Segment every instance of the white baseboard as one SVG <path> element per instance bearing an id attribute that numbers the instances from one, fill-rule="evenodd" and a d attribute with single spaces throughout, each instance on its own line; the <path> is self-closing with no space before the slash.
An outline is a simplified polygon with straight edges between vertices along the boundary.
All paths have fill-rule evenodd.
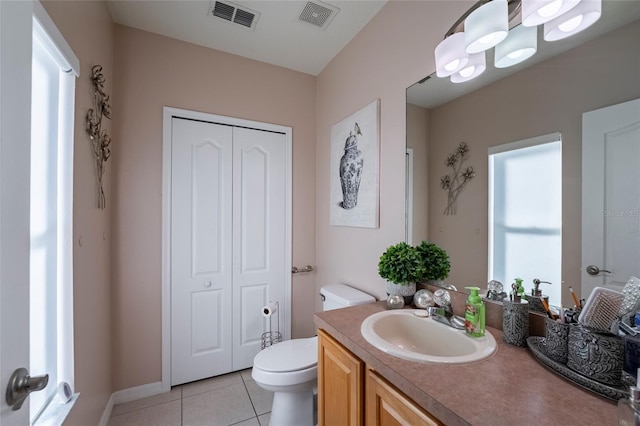
<path id="1" fill-rule="evenodd" d="M 114 395 L 112 394 L 107 402 L 106 406 L 100 419 L 98 426 L 108 426 L 111 416 L 112 411 L 114 404 L 113 399 L 114 401 Z"/>
<path id="2" fill-rule="evenodd" d="M 119 404 L 129 402 L 148 397 L 156 395 L 165 392 L 162 386 L 162 382 L 155 382 L 126 389 L 117 391 L 113 393 L 113 404 Z"/>
<path id="3" fill-rule="evenodd" d="M 109 399 L 101 417 L 99 424 L 99 426 L 108 426 L 111 416 L 112 410 L 114 405 L 133 401 L 167 392 L 163 390 L 162 381 L 121 390 L 114 392 Z"/>

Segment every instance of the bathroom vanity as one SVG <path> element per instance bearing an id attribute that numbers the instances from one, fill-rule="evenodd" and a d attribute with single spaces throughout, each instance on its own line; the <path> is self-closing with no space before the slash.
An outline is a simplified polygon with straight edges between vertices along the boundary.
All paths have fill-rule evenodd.
<path id="1" fill-rule="evenodd" d="M 488 359 L 473 364 L 461 365 L 430 364 L 407 361 L 380 351 L 368 343 L 361 334 L 360 328 L 363 321 L 369 316 L 385 309 L 385 301 L 343 309 L 316 313 L 314 317 L 319 330 L 318 389 L 318 425 L 376 425 L 399 424 L 424 425 L 555 425 L 559 424 L 616 425 L 616 405 L 553 374 L 538 363 L 527 349 L 503 344 L 501 331 L 487 327 L 498 343 L 497 351 Z"/>

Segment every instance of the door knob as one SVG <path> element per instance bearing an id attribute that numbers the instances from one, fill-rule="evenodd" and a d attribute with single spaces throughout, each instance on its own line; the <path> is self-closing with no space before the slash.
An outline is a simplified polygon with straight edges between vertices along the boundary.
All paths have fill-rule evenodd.
<path id="1" fill-rule="evenodd" d="M 598 267 L 594 265 L 588 265 L 586 268 L 586 272 L 590 275 L 597 275 L 601 272 L 611 273 L 611 271 L 607 270 L 602 270 Z"/>
<path id="2" fill-rule="evenodd" d="M 13 373 L 10 378 L 7 388 L 6 395 L 6 401 L 9 406 L 11 406 L 13 411 L 19 410 L 29 394 L 32 392 L 39 391 L 43 389 L 47 386 L 49 377 L 48 375 L 29 377 L 27 368 L 18 368 Z"/>

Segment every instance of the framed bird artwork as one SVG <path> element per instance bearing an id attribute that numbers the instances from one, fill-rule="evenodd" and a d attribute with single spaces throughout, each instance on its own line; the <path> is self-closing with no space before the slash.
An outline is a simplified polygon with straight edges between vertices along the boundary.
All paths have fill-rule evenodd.
<path id="1" fill-rule="evenodd" d="M 330 205 L 330 224 L 336 226 L 347 226 L 371 228 L 379 228 L 379 100 L 376 100 L 333 126 L 331 134 Z"/>

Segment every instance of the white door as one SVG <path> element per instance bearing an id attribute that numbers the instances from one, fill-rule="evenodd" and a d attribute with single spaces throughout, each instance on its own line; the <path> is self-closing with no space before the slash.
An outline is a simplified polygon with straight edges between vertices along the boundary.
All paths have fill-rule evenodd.
<path id="1" fill-rule="evenodd" d="M 594 287 L 605 287 L 620 291 L 631 275 L 640 278 L 640 99 L 638 99 L 583 114 L 582 217 L 582 297 L 586 298 Z"/>
<path id="2" fill-rule="evenodd" d="M 285 307 L 285 228 L 286 224 L 285 203 L 285 157 L 286 143 L 284 134 L 235 127 L 233 142 L 234 148 L 233 164 L 234 184 L 233 217 L 234 242 L 233 249 L 233 371 L 251 367 L 255 356 L 261 348 L 261 334 L 269 328 L 268 320 L 261 315 L 261 309 L 268 301 L 279 302 L 282 311 Z M 279 326 L 280 311 L 270 319 L 273 330 Z"/>
<path id="3" fill-rule="evenodd" d="M 173 118 L 172 153 L 172 243 L 171 247 L 172 355 L 172 385 L 183 383 L 229 372 L 232 366 L 231 337 L 232 263 L 232 127 L 182 119 Z"/>
<path id="4" fill-rule="evenodd" d="M 279 301 L 284 308 L 285 282 L 285 238 L 286 216 L 285 212 L 286 140 L 283 134 L 191 120 L 172 118 L 171 305 L 171 352 L 171 384 L 175 385 L 250 367 L 254 357 L 260 349 L 261 336 L 269 324 L 261 314 L 261 307 L 270 301 Z"/>
<path id="5" fill-rule="evenodd" d="M 0 425 L 23 425 L 29 423 L 29 397 L 19 411 L 12 411 L 5 399 L 6 388 L 11 375 L 18 367 L 29 367 L 29 261 L 30 239 L 29 235 L 30 161 L 31 71 L 32 22 L 33 6 L 31 2 L 14 2 L 0 1 L 0 380 Z"/>

